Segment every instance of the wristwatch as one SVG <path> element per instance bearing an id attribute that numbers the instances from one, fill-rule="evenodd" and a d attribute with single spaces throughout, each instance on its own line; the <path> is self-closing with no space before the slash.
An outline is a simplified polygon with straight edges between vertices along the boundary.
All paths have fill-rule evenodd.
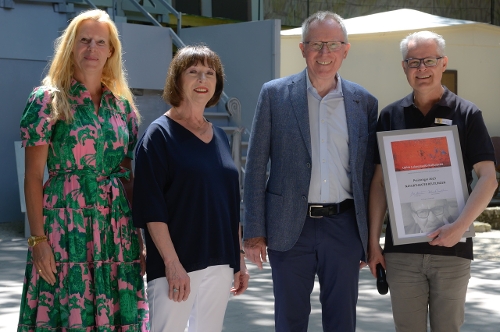
<path id="1" fill-rule="evenodd" d="M 29 247 L 33 247 L 42 242 L 47 241 L 47 237 L 45 235 L 43 236 L 30 236 L 27 240 Z"/>

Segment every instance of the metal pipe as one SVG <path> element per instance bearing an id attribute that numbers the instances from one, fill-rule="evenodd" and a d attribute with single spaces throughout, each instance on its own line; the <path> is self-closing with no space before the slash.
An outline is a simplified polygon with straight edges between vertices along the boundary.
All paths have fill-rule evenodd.
<path id="1" fill-rule="evenodd" d="M 155 0 L 161 3 L 163 5 L 172 13 L 177 17 L 180 17 L 181 13 L 176 10 L 173 6 L 164 0 Z"/>
<path id="2" fill-rule="evenodd" d="M 170 28 L 170 33 L 173 43 L 179 48 L 185 47 L 186 46 L 185 44 L 175 32 Z"/>
<path id="3" fill-rule="evenodd" d="M 98 9 L 97 6 L 96 6 L 89 0 L 84 0 L 86 3 L 94 9 Z M 114 21 L 114 16 L 113 19 Z"/>
<path id="4" fill-rule="evenodd" d="M 164 0 L 155 0 L 157 1 L 166 7 L 177 19 L 177 35 L 180 36 L 181 32 L 181 26 L 182 16 L 181 12 L 179 12 L 170 4 Z"/>
<path id="5" fill-rule="evenodd" d="M 235 130 L 232 135 L 232 142 L 231 146 L 232 150 L 232 157 L 234 161 L 236 167 L 238 171 L 240 184 L 240 190 L 242 187 L 242 173 L 241 152 L 241 143 L 242 129 L 240 128 L 236 130 Z"/>
<path id="6" fill-rule="evenodd" d="M 141 13 L 149 19 L 152 24 L 160 27 L 164 27 L 148 12 L 138 3 L 134 0 L 129 0 Z"/>
<path id="7" fill-rule="evenodd" d="M 179 16 L 177 18 L 177 35 L 180 36 L 181 30 L 181 25 L 182 17 L 180 12 L 179 11 Z"/>

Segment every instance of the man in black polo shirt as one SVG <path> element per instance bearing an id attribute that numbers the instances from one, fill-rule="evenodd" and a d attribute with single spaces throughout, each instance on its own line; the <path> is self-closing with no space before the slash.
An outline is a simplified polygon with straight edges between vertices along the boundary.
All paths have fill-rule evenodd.
<path id="1" fill-rule="evenodd" d="M 497 186 L 496 178 L 494 149 L 483 120 L 481 111 L 472 103 L 459 97 L 441 85 L 442 75 L 447 66 L 448 58 L 444 55 L 445 41 L 440 35 L 427 31 L 412 33 L 402 41 L 400 46 L 403 57 L 402 66 L 413 92 L 404 98 L 391 104 L 382 110 L 379 118 L 377 131 L 385 131 L 402 129 L 421 128 L 444 125 L 457 125 L 468 187 L 470 196 L 462 212 L 453 223 L 445 224 L 429 234 L 429 242 L 394 246 L 390 226 L 386 231 L 386 240 L 383 254 L 379 242 L 381 229 L 387 206 L 380 158 L 375 161 L 376 167 L 370 190 L 369 209 L 369 266 L 375 277 L 376 264 L 380 263 L 387 269 L 387 279 L 390 289 L 396 331 L 427 331 L 427 318 L 429 314 L 431 330 L 448 332 L 459 331 L 464 319 L 465 300 L 470 271 L 470 262 L 473 257 L 472 248 L 472 239 L 468 238 L 465 242 L 460 242 L 463 235 L 476 218 L 487 206 Z M 476 172 L 478 180 L 473 191 L 470 185 L 472 181 L 472 169 Z"/>

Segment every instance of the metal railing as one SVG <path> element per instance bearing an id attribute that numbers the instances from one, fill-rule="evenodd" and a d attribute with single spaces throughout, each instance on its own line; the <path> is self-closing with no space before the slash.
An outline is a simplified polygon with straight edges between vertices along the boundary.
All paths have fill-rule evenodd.
<path id="1" fill-rule="evenodd" d="M 241 103 L 237 98 L 229 97 L 223 90 L 219 103 L 223 105 L 226 112 L 238 126 L 241 124 Z M 177 34 L 172 28 L 168 27 L 172 41 L 176 47 L 181 48 L 186 46 L 180 37 L 182 26 L 182 13 L 178 11 L 170 4 L 165 0 L 153 0 L 164 6 L 170 13 L 176 17 L 177 21 Z M 230 133 L 231 137 L 232 153 L 241 178 L 242 167 L 241 156 L 241 143 L 242 129 L 239 128 Z M 64 0 L 26 0 L 36 2 L 53 2 L 56 6 L 56 11 L 69 13 L 74 15 L 75 12 L 74 7 L 75 2 L 71 1 L 68 3 Z M 136 0 L 128 0 L 153 26 L 165 27 L 157 20 Z M 0 7 L 7 8 L 14 8 L 13 1 L 9 0 L 0 0 Z M 112 0 L 112 8 L 112 19 L 116 20 L 117 0 Z M 98 8 L 92 0 L 78 0 L 84 2 L 90 7 L 94 9 Z"/>
<path id="2" fill-rule="evenodd" d="M 243 173 L 242 166 L 242 153 L 241 149 L 242 133 L 244 129 L 244 128 L 241 127 L 237 129 L 232 133 L 232 140 L 231 144 L 232 152 L 232 157 L 238 172 L 240 184 L 240 192 L 243 184 L 242 171 Z"/>
<path id="3" fill-rule="evenodd" d="M 98 9 L 96 5 L 91 2 L 90 0 L 84 0 L 88 5 L 94 9 Z"/>
<path id="4" fill-rule="evenodd" d="M 232 156 L 239 173 L 240 183 L 242 182 L 242 165 L 241 140 L 243 128 L 238 128 L 231 133 Z M 239 126 L 241 122 L 241 103 L 237 98 L 231 97 L 230 99 L 223 90 L 219 103 L 223 103 L 225 109 L 228 115 L 233 118 Z M 179 48 L 186 46 L 179 36 L 181 29 L 181 13 L 177 11 L 168 3 L 164 0 L 154 0 L 157 1 L 167 8 L 177 19 L 177 33 L 170 28 L 168 28 L 174 44 Z M 163 27 L 154 17 L 135 0 L 129 0 L 135 8 L 140 12 L 155 26 Z M 89 1 L 91 0 L 84 0 Z"/>
<path id="5" fill-rule="evenodd" d="M 172 38 L 174 44 L 179 48 L 186 46 L 179 36 L 180 35 L 182 20 L 182 14 L 174 9 L 170 4 L 163 0 L 156 0 L 166 7 L 168 11 L 170 11 L 177 19 L 177 33 L 170 28 L 169 29 L 170 34 Z M 135 0 L 127 0 L 141 13 L 154 25 L 159 27 L 163 27 L 146 9 Z M 84 1 L 90 1 L 86 0 Z"/>
<path id="6" fill-rule="evenodd" d="M 178 39 L 181 34 L 181 29 L 182 23 L 181 25 L 182 18 L 182 14 L 173 8 L 169 3 L 164 0 L 155 0 L 157 1 L 167 8 L 177 19 L 177 34 L 176 36 Z"/>

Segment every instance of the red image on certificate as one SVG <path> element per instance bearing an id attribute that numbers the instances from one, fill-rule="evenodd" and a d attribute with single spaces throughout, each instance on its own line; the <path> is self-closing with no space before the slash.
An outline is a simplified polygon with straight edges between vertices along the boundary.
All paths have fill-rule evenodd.
<path id="1" fill-rule="evenodd" d="M 420 139 L 399 141 L 391 142 L 391 146 L 394 160 L 395 171 L 408 171 L 428 168 L 447 167 L 451 166 L 451 164 L 448 147 L 448 143 L 446 137 L 436 137 L 434 138 Z"/>

